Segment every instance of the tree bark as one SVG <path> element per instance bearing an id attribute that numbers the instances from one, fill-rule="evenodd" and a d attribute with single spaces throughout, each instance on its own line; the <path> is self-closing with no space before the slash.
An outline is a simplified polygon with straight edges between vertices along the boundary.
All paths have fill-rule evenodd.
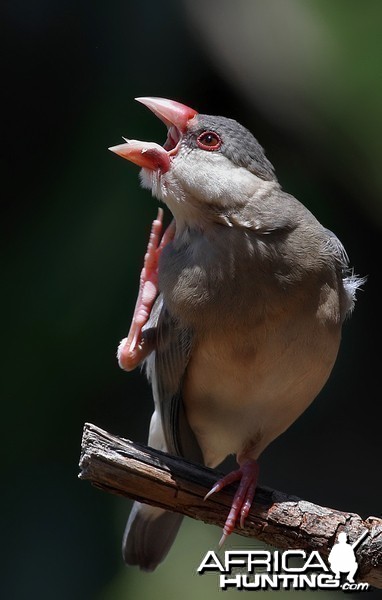
<path id="1" fill-rule="evenodd" d="M 101 489 L 186 515 L 192 518 L 222 527 L 230 509 L 235 486 L 229 486 L 206 501 L 202 500 L 220 476 L 218 472 L 113 435 L 91 424 L 84 424 L 79 478 L 89 480 L 92 484 Z M 378 588 L 382 588 L 382 519 L 370 517 L 364 520 L 358 515 L 319 506 L 307 501 L 264 487 L 258 487 L 252 507 L 243 529 L 237 527 L 235 532 L 240 535 L 253 537 L 279 549 L 301 549 L 310 552 L 316 549 L 323 558 L 327 557 L 341 530 L 347 532 L 348 540 L 352 544 L 366 529 L 369 533 L 356 549 L 356 555 L 359 566 L 356 578 Z"/>

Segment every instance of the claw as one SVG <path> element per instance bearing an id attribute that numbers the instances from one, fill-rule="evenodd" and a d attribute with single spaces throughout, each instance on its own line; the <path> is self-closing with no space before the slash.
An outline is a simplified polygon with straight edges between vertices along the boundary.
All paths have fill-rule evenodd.
<path id="1" fill-rule="evenodd" d="M 249 513 L 254 497 L 258 479 L 259 469 L 257 462 L 251 459 L 243 463 L 239 469 L 228 474 L 217 482 L 206 495 L 203 500 L 205 500 L 215 493 L 220 491 L 226 486 L 236 481 L 240 481 L 239 485 L 232 502 L 231 509 L 225 522 L 223 530 L 223 534 L 219 542 L 220 549 L 229 535 L 233 532 L 237 522 L 240 516 L 239 524 L 242 529 L 245 525 L 245 520 Z"/>
<path id="2" fill-rule="evenodd" d="M 208 499 L 211 495 L 219 491 L 220 491 L 221 488 L 219 487 L 218 483 L 214 485 L 209 492 L 205 495 L 203 499 L 204 501 Z"/>

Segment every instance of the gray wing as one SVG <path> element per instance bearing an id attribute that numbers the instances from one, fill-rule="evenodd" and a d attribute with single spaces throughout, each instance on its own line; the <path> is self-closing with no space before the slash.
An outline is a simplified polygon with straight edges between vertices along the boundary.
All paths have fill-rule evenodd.
<path id="1" fill-rule="evenodd" d="M 148 377 L 152 384 L 155 407 L 150 424 L 149 445 L 160 450 L 183 456 L 187 459 L 202 462 L 202 454 L 187 421 L 182 403 L 181 386 L 189 359 L 192 345 L 192 333 L 186 328 L 182 327 L 172 318 L 163 304 L 163 297 L 159 296 L 151 311 L 150 317 L 144 329 L 144 336 L 154 343 L 155 350 L 150 354 L 144 363 Z M 122 545 L 122 551 L 125 562 L 130 565 L 137 565 L 143 570 L 152 571 L 167 555 L 182 521 L 182 515 L 168 512 L 156 507 L 134 502 L 126 527 Z"/>
<path id="2" fill-rule="evenodd" d="M 161 294 L 153 307 L 146 329 L 155 330 L 155 350 L 146 361 L 146 370 L 148 378 L 151 382 L 156 410 L 160 417 L 164 438 L 166 451 L 197 462 L 203 462 L 202 454 L 195 437 L 188 423 L 184 409 L 181 389 L 183 380 L 191 353 L 193 337 L 191 330 L 181 324 L 172 317 L 164 304 Z"/>
<path id="3" fill-rule="evenodd" d="M 327 235 L 326 244 L 326 248 L 327 252 L 333 256 L 336 262 L 342 273 L 346 273 L 349 268 L 349 258 L 345 249 L 343 245 L 336 235 L 330 230 L 326 228 L 323 228 Z"/>

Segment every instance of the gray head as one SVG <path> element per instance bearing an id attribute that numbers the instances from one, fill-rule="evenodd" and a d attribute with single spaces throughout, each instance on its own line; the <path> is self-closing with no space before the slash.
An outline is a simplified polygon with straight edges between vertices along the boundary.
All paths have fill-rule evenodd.
<path id="1" fill-rule="evenodd" d="M 180 103 L 160 98 L 139 98 L 141 102 L 147 106 L 167 125 L 168 133 L 165 144 L 161 146 L 155 143 L 132 140 L 126 140 L 126 144 L 115 146 L 111 150 L 143 167 L 141 173 L 142 185 L 152 190 L 153 195 L 162 200 L 167 204 L 179 225 L 199 225 L 213 216 L 224 220 L 226 214 L 250 202 L 255 195 L 272 186 L 278 185 L 273 167 L 267 159 L 261 146 L 252 134 L 235 120 L 224 117 L 203 115 Z"/>
<path id="2" fill-rule="evenodd" d="M 182 143 L 188 147 L 194 149 L 200 148 L 206 151 L 216 151 L 222 154 L 235 165 L 246 168 L 252 173 L 261 179 L 270 181 L 275 179 L 275 175 L 273 166 L 265 156 L 263 148 L 249 130 L 235 120 L 221 116 L 214 116 L 198 114 L 189 123 L 186 133 L 184 134 Z"/>

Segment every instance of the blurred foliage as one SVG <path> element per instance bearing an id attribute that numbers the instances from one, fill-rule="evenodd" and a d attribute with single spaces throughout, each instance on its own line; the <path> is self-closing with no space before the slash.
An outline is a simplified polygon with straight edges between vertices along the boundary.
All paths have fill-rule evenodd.
<path id="1" fill-rule="evenodd" d="M 187 520 L 166 563 L 150 576 L 122 566 L 119 547 L 129 503 L 97 491 L 77 480 L 81 430 L 85 420 L 138 441 L 144 441 L 151 411 L 151 393 L 141 373 L 123 374 L 116 365 L 115 352 L 119 339 L 126 334 L 135 301 L 139 272 L 151 221 L 158 205 L 138 184 L 137 169 L 106 151 L 124 136 L 159 141 L 165 137 L 164 127 L 133 97 L 148 94 L 178 99 L 203 112 L 230 115 L 250 127 L 267 151 L 285 189 L 294 194 L 343 240 L 357 272 L 370 275 L 350 323 L 346 324 L 341 352 L 331 379 L 316 402 L 262 457 L 262 482 L 310 500 L 367 515 L 380 512 L 380 417 L 373 391 L 378 386 L 380 331 L 377 294 L 379 269 L 382 177 L 380 168 L 382 3 L 348 0 L 237 2 L 232 20 L 229 2 L 117 1 L 113 3 L 13 0 L 2 5 L 4 29 L 3 133 L 1 172 L 4 207 L 2 244 L 3 318 L 2 368 L 3 456 L 2 526 L 3 546 L 1 589 L 4 598 L 74 599 L 213 598 L 218 593 L 216 580 L 194 574 L 205 551 L 217 545 L 218 530 Z M 243 548 L 244 540 L 234 537 L 231 543 Z M 252 86 L 243 84 L 243 73 Z"/>

